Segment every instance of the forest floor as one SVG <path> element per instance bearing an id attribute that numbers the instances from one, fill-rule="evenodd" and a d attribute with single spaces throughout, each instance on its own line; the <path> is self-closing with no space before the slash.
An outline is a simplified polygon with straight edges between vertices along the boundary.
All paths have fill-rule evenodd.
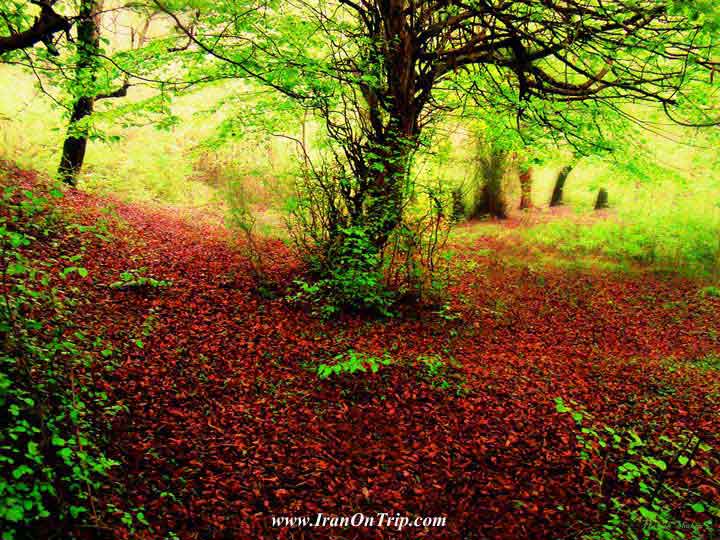
<path id="1" fill-rule="evenodd" d="M 249 266 L 221 227 L 159 208 L 120 203 L 72 191 L 61 203 L 82 223 L 108 222 L 110 239 L 88 238 L 82 263 L 90 273 L 78 282 L 83 300 L 75 312 L 76 323 L 110 352 L 96 375 L 96 384 L 124 409 L 113 418 L 108 456 L 120 462 L 111 479 L 125 491 L 100 494 L 118 506 L 141 510 L 149 525 L 116 528 L 112 537 L 157 539 L 331 538 L 574 539 L 608 521 L 613 497 L 637 510 L 637 487 L 617 471 L 641 446 L 644 457 L 662 455 L 663 436 L 676 442 L 699 436 L 692 463 L 707 467 L 711 476 L 697 476 L 694 468 L 667 460 L 666 472 L 652 481 L 683 488 L 706 500 L 719 500 L 720 398 L 720 298 L 699 294 L 701 283 L 649 271 L 625 273 L 537 264 L 532 255 L 482 232 L 482 224 L 454 240 L 455 261 L 448 305 L 387 320 L 348 315 L 322 322 L 280 295 L 271 299 L 255 293 Z M 377 515 L 446 516 L 445 528 L 359 527 L 274 527 L 272 517 L 310 516 L 314 522 L 319 511 L 327 516 Z M 319 380 L 316 366 L 350 350 L 393 359 L 376 373 Z M 574 410 L 586 411 L 583 426 L 602 434 L 605 426 L 643 441 L 634 452 L 595 445 L 585 458 L 579 425 L 555 398 Z M 289 284 L 297 267 L 282 241 L 267 241 L 265 248 L 273 260 L 269 272 L 278 283 Z M 143 267 L 148 275 L 173 283 L 157 290 L 110 289 L 122 272 Z M 688 522 L 713 520 L 713 515 L 681 506 L 674 514 Z"/>

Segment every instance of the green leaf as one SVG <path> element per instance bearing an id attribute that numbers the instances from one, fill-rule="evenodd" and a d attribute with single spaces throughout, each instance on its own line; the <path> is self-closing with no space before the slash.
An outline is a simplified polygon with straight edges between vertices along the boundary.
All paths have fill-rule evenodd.
<path id="1" fill-rule="evenodd" d="M 705 511 L 705 507 L 703 503 L 698 502 L 690 506 L 690 508 L 694 511 L 698 513 L 701 513 Z"/>
<path id="2" fill-rule="evenodd" d="M 62 438 L 54 434 L 51 441 L 54 446 L 64 446 L 66 445 L 66 441 Z"/>
<path id="3" fill-rule="evenodd" d="M 8 275 L 21 275 L 27 273 L 28 270 L 23 264 L 15 262 L 17 263 L 12 263 L 7 266 L 7 271 Z"/>
<path id="4" fill-rule="evenodd" d="M 73 519 L 76 519 L 81 513 L 86 512 L 87 512 L 87 508 L 80 506 L 75 506 L 71 505 L 69 508 L 70 513 Z"/>
<path id="5" fill-rule="evenodd" d="M 645 507 L 640 507 L 639 510 L 640 513 L 643 517 L 644 518 L 649 521 L 656 521 L 658 516 L 657 513 Z"/>
<path id="6" fill-rule="evenodd" d="M 20 478 L 24 475 L 27 474 L 31 474 L 35 471 L 31 468 L 26 465 L 20 465 L 20 466 L 13 470 L 12 475 L 16 480 Z"/>
<path id="7" fill-rule="evenodd" d="M 556 397 L 555 399 L 556 407 L 556 411 L 561 413 L 570 412 L 571 408 L 570 410 L 564 403 L 563 399 L 560 397 Z"/>
<path id="8" fill-rule="evenodd" d="M 19 522 L 23 519 L 24 515 L 24 508 L 21 506 L 11 506 L 13 507 L 6 508 L 4 514 L 5 519 L 11 522 Z"/>

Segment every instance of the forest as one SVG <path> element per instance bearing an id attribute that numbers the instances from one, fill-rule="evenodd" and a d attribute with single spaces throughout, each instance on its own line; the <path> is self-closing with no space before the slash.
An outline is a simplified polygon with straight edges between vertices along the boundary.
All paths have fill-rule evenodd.
<path id="1" fill-rule="evenodd" d="M 446 539 L 451 540 L 717 540 L 720 532 L 720 4 L 712 0 L 0 0 L 0 540 Z"/>

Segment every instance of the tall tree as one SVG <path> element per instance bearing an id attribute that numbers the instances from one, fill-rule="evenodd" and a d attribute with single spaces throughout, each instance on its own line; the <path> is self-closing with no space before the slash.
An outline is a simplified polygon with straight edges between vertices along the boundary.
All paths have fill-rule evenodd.
<path id="1" fill-rule="evenodd" d="M 82 166 L 86 152 L 88 137 L 88 125 L 83 121 L 92 114 L 95 100 L 98 57 L 100 50 L 100 18 L 99 14 L 102 10 L 102 0 L 80 0 L 79 17 L 80 21 L 77 26 L 77 44 L 75 78 L 72 88 L 73 100 L 68 131 L 63 146 L 58 173 L 62 180 L 71 185 L 75 185 L 77 176 Z"/>
<path id="2" fill-rule="evenodd" d="M 515 115 L 519 125 L 544 123 L 561 132 L 572 133 L 571 115 L 584 107 L 618 107 L 625 103 L 655 102 L 670 111 L 684 100 L 683 90 L 703 74 L 705 84 L 714 46 L 713 38 L 688 2 L 648 0 L 571 0 L 560 2 L 525 0 L 511 2 L 491 0 L 276 0 L 200 3 L 175 0 L 154 0 L 157 6 L 174 18 L 204 62 L 210 56 L 233 67 L 237 76 L 252 78 L 314 110 L 325 122 L 329 136 L 338 147 L 332 177 L 336 185 L 329 236 L 340 242 L 348 225 L 365 229 L 375 251 L 381 251 L 401 221 L 411 191 L 407 187 L 414 152 L 423 144 L 422 130 L 449 106 L 443 97 L 455 91 L 459 107 L 468 96 L 491 112 Z M 198 6 L 202 14 L 192 29 L 183 19 Z"/>
<path id="3" fill-rule="evenodd" d="M 78 30 L 75 75 L 70 84 L 72 99 L 68 129 L 63 145 L 58 174 L 63 181 L 71 185 L 75 185 L 84 162 L 89 136 L 88 121 L 93 112 L 97 102 L 104 99 L 119 98 L 126 96 L 131 84 L 131 73 L 126 71 L 123 75 L 122 82 L 118 83 L 113 80 L 100 83 L 97 79 L 101 54 L 100 39 L 102 0 L 82 0 L 80 12 L 83 17 L 78 25 Z M 150 13 L 144 19 L 138 31 L 131 27 L 131 37 L 130 50 L 142 48 L 154 13 Z M 111 82 L 115 87 L 106 88 Z"/>

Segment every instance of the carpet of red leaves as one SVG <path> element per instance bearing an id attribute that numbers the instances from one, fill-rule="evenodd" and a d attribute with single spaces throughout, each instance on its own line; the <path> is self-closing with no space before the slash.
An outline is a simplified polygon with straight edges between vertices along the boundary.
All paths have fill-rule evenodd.
<path id="1" fill-rule="evenodd" d="M 647 273 L 629 275 L 544 269 L 504 262 L 502 244 L 483 238 L 456 247 L 459 273 L 451 291 L 450 310 L 460 318 L 447 320 L 428 310 L 385 322 L 352 315 L 323 323 L 281 298 L 268 300 L 253 292 L 248 263 L 232 248 L 223 229 L 160 208 L 119 203 L 72 191 L 62 203 L 87 224 L 108 215 L 101 210 L 110 204 L 118 217 L 111 243 L 92 242 L 82 263 L 90 272 L 81 285 L 86 300 L 76 315 L 86 332 L 101 336 L 121 353 L 112 358 L 117 368 L 99 377 L 98 384 L 127 409 L 114 420 L 110 456 L 123 464 L 113 474 L 127 491 L 116 503 L 141 508 L 151 527 L 130 532 L 118 526 L 113 538 L 163 538 L 170 529 L 182 539 L 341 538 L 550 539 L 574 538 L 578 521 L 599 522 L 603 517 L 586 496 L 589 484 L 569 415 L 556 413 L 553 398 L 574 399 L 611 426 L 634 425 L 646 437 L 692 429 L 716 449 L 720 447 L 720 418 L 716 408 L 720 377 L 693 368 L 689 360 L 720 351 L 720 300 L 697 296 L 698 285 L 686 280 Z M 391 513 L 448 517 L 443 529 L 273 529 L 270 516 L 314 516 L 318 511 L 328 515 Z M 397 362 L 362 380 L 319 380 L 311 367 L 349 349 L 380 355 L 387 351 Z M 436 388 L 421 379 L 416 357 L 431 354 L 456 358 L 465 392 Z M 174 282 L 168 289 L 143 293 L 108 288 L 122 271 L 145 266 L 149 275 Z M 281 241 L 264 246 L 282 262 L 269 270 L 276 280 L 289 283 L 294 273 L 292 258 Z M 666 359 L 679 359 L 669 371 Z"/>

